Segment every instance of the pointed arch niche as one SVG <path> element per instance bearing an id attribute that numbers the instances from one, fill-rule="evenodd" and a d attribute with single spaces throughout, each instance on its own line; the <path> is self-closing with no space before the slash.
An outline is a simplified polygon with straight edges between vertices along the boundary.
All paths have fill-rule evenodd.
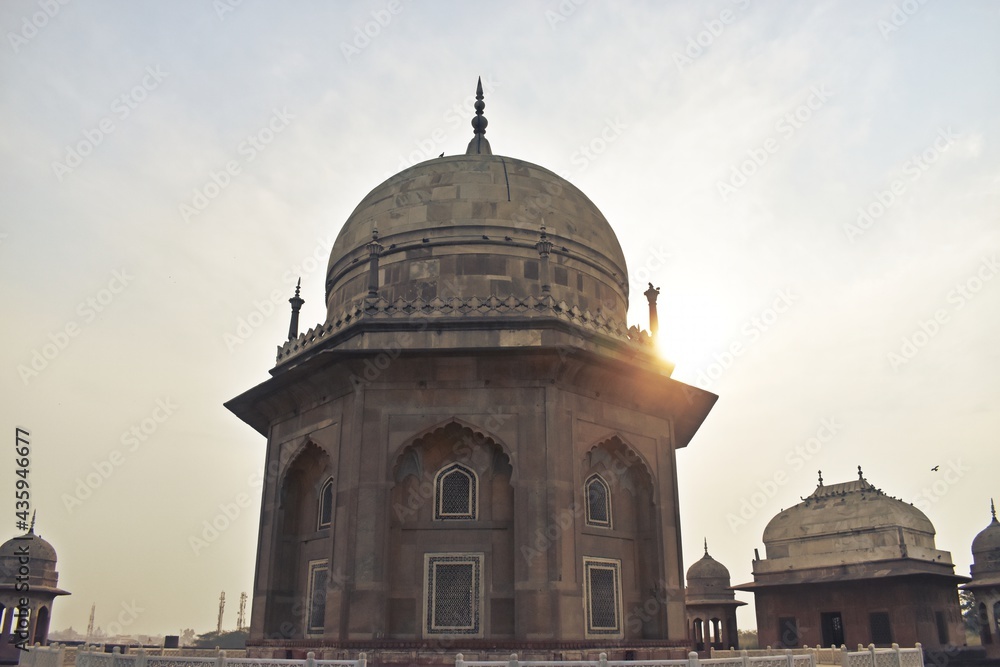
<path id="1" fill-rule="evenodd" d="M 643 458 L 617 433 L 600 441 L 588 450 L 582 462 L 578 495 L 582 528 L 581 545 L 584 558 L 604 558 L 621 559 L 624 610 L 631 609 L 637 604 L 642 605 L 652 591 L 658 591 L 659 553 L 653 476 Z M 620 628 L 625 639 L 660 638 L 666 631 L 665 607 L 659 605 L 654 613 L 641 615 L 641 630 L 635 621 Z M 585 605 L 598 602 L 586 600 Z"/>
<path id="2" fill-rule="evenodd" d="M 324 509 L 324 492 L 330 493 L 331 513 L 336 491 L 329 483 L 333 474 L 330 458 L 324 449 L 312 441 L 308 441 L 295 455 L 279 483 L 274 557 L 271 566 L 272 595 L 268 596 L 268 605 L 265 614 L 265 633 L 270 637 L 298 638 L 317 633 L 308 617 L 323 617 L 317 610 L 325 606 L 326 588 L 314 590 L 316 564 L 328 560 L 331 552 L 329 524 L 320 528 L 320 523 Z M 303 613 L 306 608 L 313 611 L 309 614 Z"/>
<path id="3" fill-rule="evenodd" d="M 442 634 L 504 636 L 514 636 L 514 496 L 511 481 L 514 472 L 508 451 L 495 439 L 457 420 L 451 420 L 414 437 L 398 454 L 390 472 L 389 524 L 390 532 L 386 562 L 393 564 L 388 574 L 391 589 L 387 619 L 388 637 L 402 639 L 432 637 Z M 471 569 L 477 574 L 467 578 L 473 588 L 457 597 L 470 600 L 470 609 L 454 610 L 455 617 L 476 618 L 467 630 L 442 630 L 433 611 L 455 596 L 424 570 L 428 558 L 435 562 L 480 563 Z"/>

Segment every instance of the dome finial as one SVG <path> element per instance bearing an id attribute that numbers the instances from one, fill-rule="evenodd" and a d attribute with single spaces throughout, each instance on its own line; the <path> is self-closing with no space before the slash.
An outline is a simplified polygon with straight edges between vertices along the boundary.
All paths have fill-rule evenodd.
<path id="1" fill-rule="evenodd" d="M 992 520 L 993 522 L 997 522 L 997 517 L 996 510 L 994 502 L 994 501 L 991 497 L 991 510 Z"/>
<path id="2" fill-rule="evenodd" d="M 37 510 L 35 510 L 32 514 L 32 518 L 28 533 L 30 534 L 34 534 L 35 523 L 36 519 Z M 995 517 L 995 512 L 994 514 L 994 519 Z M 992 500 L 991 503 L 992 505 Z"/>
<path id="3" fill-rule="evenodd" d="M 863 471 L 862 470 L 862 466 L 858 464 L 858 475 L 860 480 L 864 481 Z"/>
<path id="4" fill-rule="evenodd" d="M 708 555 L 707 542 L 707 538 L 708 537 L 704 538 L 704 553 L 706 557 Z"/>
<path id="5" fill-rule="evenodd" d="M 288 300 L 291 305 L 291 313 L 289 330 L 288 335 L 288 341 L 295 340 L 298 336 L 299 311 L 305 300 L 300 297 L 301 278 L 299 276 L 293 297 Z"/>
<path id="6" fill-rule="evenodd" d="M 492 155 L 491 147 L 485 137 L 485 133 L 488 122 L 483 113 L 485 107 L 481 77 L 479 77 L 477 84 L 475 108 L 476 114 L 471 122 L 474 129 L 474 136 L 467 149 L 466 154 L 483 154 Z"/>
<path id="7" fill-rule="evenodd" d="M 818 472 L 818 484 L 821 488 L 823 485 L 823 481 L 822 472 L 820 469 Z"/>

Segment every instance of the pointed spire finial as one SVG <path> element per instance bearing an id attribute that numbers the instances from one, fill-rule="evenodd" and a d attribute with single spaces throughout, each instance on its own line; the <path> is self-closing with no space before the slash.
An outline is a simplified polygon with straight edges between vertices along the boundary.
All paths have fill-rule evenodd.
<path id="1" fill-rule="evenodd" d="M 991 511 L 992 519 L 995 523 L 997 521 L 997 517 L 996 510 L 994 503 L 994 501 L 991 497 Z"/>
<path id="2" fill-rule="evenodd" d="M 823 485 L 823 481 L 822 472 L 820 469 L 818 472 L 818 483 L 821 488 Z"/>
<path id="3" fill-rule="evenodd" d="M 288 340 L 295 340 L 298 336 L 299 312 L 305 300 L 300 297 L 301 277 L 298 280 L 293 297 L 288 300 L 291 305 L 291 313 L 289 330 L 288 335 Z"/>
<path id="4" fill-rule="evenodd" d="M 861 464 L 860 466 L 859 464 L 857 468 L 858 469 L 858 473 L 859 479 L 863 481 L 864 479 L 863 473 Z"/>
<path id="5" fill-rule="evenodd" d="M 474 136 L 467 149 L 466 154 L 481 154 L 492 155 L 491 147 L 488 141 L 484 136 L 488 122 L 483 113 L 485 107 L 481 77 L 479 77 L 477 84 L 475 108 L 476 114 L 472 121 L 472 125 L 474 129 Z"/>
<path id="6" fill-rule="evenodd" d="M 29 534 L 34 534 L 35 523 L 36 519 L 37 510 L 35 510 L 32 514 L 32 518 L 31 523 L 29 529 Z M 994 516 L 995 518 L 995 513 Z"/>
<path id="7" fill-rule="evenodd" d="M 704 538 L 704 553 L 707 557 L 708 554 L 707 543 L 707 538 L 708 537 Z"/>

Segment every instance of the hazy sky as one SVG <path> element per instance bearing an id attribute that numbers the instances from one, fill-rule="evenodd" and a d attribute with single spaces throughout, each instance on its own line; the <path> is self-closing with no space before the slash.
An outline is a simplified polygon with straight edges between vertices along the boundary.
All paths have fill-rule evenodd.
<path id="1" fill-rule="evenodd" d="M 767 520 L 814 490 L 818 468 L 828 483 L 854 479 L 859 463 L 873 484 L 924 509 L 961 574 L 968 574 L 971 538 L 988 523 L 990 495 L 1000 498 L 1000 263 L 1000 39 L 1000 7 L 995 1 L 707 2 L 418 2 L 403 0 L 345 3 L 200 0 L 163 2 L 4 1 L 0 6 L 0 142 L 3 423 L 11 443 L 16 425 L 31 431 L 31 498 L 40 532 L 59 551 L 60 584 L 74 594 L 56 603 L 52 627 L 85 629 L 92 602 L 105 629 L 127 604 L 142 609 L 124 631 L 143 633 L 214 630 L 219 591 L 227 592 L 226 627 L 234 627 L 238 593 L 252 589 L 265 440 L 222 407 L 223 402 L 266 379 L 288 325 L 288 298 L 301 275 L 304 329 L 324 319 L 323 275 L 332 241 L 355 205 L 382 180 L 413 162 L 466 150 L 476 76 L 483 76 L 492 151 L 537 163 L 564 175 L 590 196 L 618 233 L 633 278 L 630 321 L 646 327 L 645 281 L 661 286 L 660 318 L 667 355 L 677 362 L 676 378 L 706 387 L 721 397 L 701 431 L 679 456 L 685 568 L 702 555 L 702 538 L 739 583 L 750 580 L 750 562 Z M 197 549 L 190 542 L 229 505 L 232 526 Z M 15 535 L 12 493 L 6 491 L 1 537 Z M 10 490 L 16 480 L 9 453 L 3 457 L 0 485 Z M 754 626 L 752 604 L 740 612 L 741 627 Z"/>

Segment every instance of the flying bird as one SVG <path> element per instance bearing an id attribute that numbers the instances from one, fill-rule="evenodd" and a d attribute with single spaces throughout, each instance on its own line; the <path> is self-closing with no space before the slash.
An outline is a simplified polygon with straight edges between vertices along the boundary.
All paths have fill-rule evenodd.
<path id="1" fill-rule="evenodd" d="M 937 465 L 933 467 L 932 466 L 931 471 L 935 471 L 935 472 L 939 470 L 939 465 Z"/>

